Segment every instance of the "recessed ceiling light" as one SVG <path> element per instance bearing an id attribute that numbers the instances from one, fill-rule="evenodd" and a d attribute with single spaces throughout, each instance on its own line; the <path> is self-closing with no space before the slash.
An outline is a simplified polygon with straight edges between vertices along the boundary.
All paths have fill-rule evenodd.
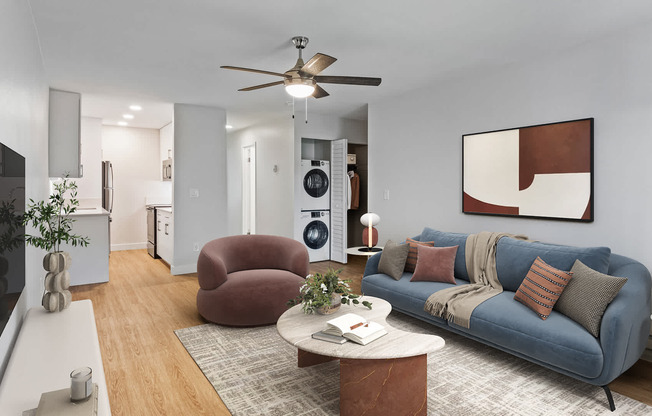
<path id="1" fill-rule="evenodd" d="M 138 111 L 142 110 L 142 107 L 139 105 L 132 105 L 128 108 L 133 111 Z"/>
<path id="2" fill-rule="evenodd" d="M 228 129 L 232 129 L 233 127 L 233 126 L 228 124 L 224 126 L 226 127 L 224 128 Z"/>
<path id="3" fill-rule="evenodd" d="M 120 126 L 127 126 L 128 124 L 127 122 L 123 121 L 119 121 L 117 124 Z"/>
<path id="4" fill-rule="evenodd" d="M 123 118 L 128 119 L 134 119 L 134 115 L 130 114 L 123 114 Z"/>

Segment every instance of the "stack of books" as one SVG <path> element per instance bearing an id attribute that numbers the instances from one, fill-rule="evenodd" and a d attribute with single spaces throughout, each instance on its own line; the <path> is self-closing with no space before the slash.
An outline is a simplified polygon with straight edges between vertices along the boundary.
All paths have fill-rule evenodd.
<path id="1" fill-rule="evenodd" d="M 362 345 L 366 345 L 371 342 L 387 334 L 383 326 L 375 322 L 369 322 L 357 314 L 349 313 L 328 321 L 326 329 L 312 334 L 312 338 L 330 342 L 342 344 L 349 340 Z"/>

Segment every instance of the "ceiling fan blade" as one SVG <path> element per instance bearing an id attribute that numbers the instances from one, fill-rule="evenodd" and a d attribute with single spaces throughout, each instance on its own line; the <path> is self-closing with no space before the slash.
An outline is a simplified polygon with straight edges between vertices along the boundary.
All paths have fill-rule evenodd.
<path id="1" fill-rule="evenodd" d="M 382 80 L 381 78 L 362 77 L 348 76 L 315 76 L 314 79 L 316 82 L 323 83 L 339 84 L 356 85 L 379 86 Z"/>
<path id="2" fill-rule="evenodd" d="M 280 73 L 262 70 L 248 68 L 231 66 L 221 66 L 220 68 L 226 69 L 243 71 L 257 73 L 270 75 L 279 76 L 285 78 L 286 78 L 290 76 Z"/>
<path id="3" fill-rule="evenodd" d="M 330 95 L 329 94 L 328 92 L 327 92 L 322 88 L 318 85 L 315 85 L 315 90 L 312 95 L 315 99 L 322 98 Z"/>
<path id="4" fill-rule="evenodd" d="M 333 57 L 323 54 L 317 53 L 306 63 L 301 68 L 299 71 L 300 76 L 304 77 L 309 76 L 313 76 L 318 74 L 335 62 L 337 59 Z"/>
<path id="5" fill-rule="evenodd" d="M 237 90 L 240 91 L 250 91 L 264 88 L 277 85 L 280 85 L 284 83 L 284 81 L 275 81 L 277 82 L 273 82 L 254 86 L 244 88 Z"/>

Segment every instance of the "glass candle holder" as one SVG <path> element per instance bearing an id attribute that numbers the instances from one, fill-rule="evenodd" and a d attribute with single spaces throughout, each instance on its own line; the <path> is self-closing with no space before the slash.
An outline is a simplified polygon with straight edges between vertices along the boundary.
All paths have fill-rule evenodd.
<path id="1" fill-rule="evenodd" d="M 71 401 L 76 402 L 87 400 L 91 395 L 93 390 L 92 381 L 92 369 L 89 367 L 82 367 L 74 370 L 70 373 L 71 383 Z"/>

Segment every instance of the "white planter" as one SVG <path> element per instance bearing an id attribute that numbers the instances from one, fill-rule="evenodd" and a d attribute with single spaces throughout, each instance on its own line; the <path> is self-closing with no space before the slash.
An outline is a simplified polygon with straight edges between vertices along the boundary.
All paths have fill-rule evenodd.
<path id="1" fill-rule="evenodd" d="M 71 263 L 71 258 L 68 252 L 56 252 L 46 254 L 43 260 L 43 267 L 48 272 L 45 277 L 45 292 L 42 299 L 42 304 L 45 309 L 50 312 L 58 312 L 69 307 L 71 302 L 72 297 L 69 290 L 70 282 L 70 276 L 68 270 Z"/>

